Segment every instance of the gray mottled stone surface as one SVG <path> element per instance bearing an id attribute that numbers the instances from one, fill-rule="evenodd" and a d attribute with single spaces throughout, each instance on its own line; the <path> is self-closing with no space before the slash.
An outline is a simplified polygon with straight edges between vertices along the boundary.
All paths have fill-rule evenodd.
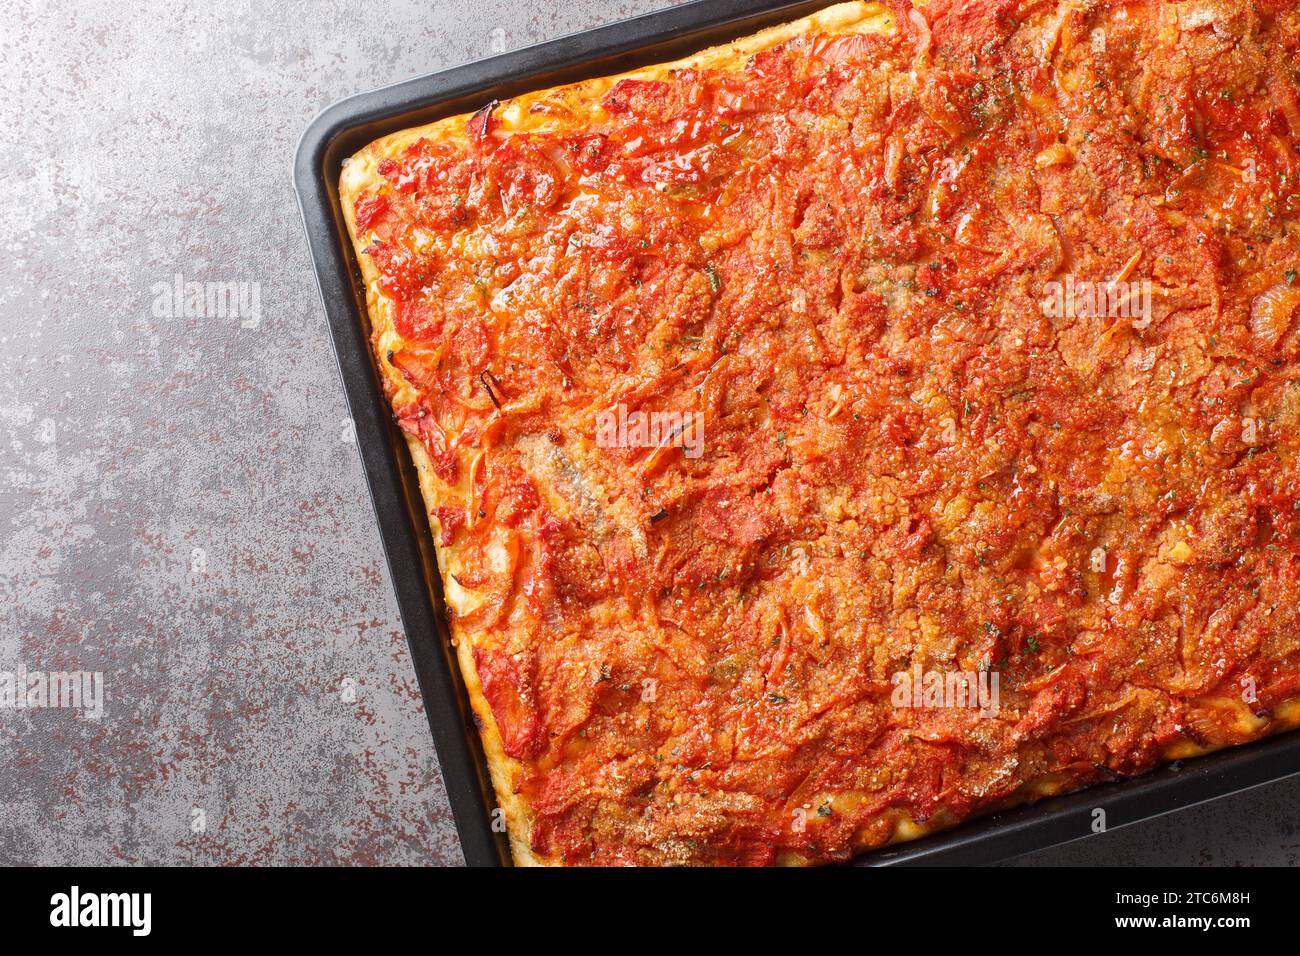
<path id="1" fill-rule="evenodd" d="M 316 111 L 343 96 L 664 5 L 662 0 L 356 2 L 118 3 L 20 0 L 0 36 L 0 161 L 7 173 L 0 205 L 0 669 L 102 671 L 105 713 L 97 720 L 66 709 L 0 710 L 0 863 L 459 863 L 461 858 L 383 561 L 301 232 L 288 172 L 296 140 Z M 1031 863 L 1296 863 L 1297 783 L 1285 783 L 1022 860 Z M 179 274 L 187 281 L 256 284 L 258 312 L 240 317 L 167 317 L 158 293 Z"/>

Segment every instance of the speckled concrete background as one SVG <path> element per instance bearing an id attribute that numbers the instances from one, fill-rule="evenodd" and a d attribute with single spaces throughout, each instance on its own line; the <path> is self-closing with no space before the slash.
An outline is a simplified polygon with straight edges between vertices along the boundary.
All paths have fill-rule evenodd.
<path id="1" fill-rule="evenodd" d="M 196 3 L 19 0 L 0 39 L 0 163 L 8 172 L 0 206 L 0 669 L 102 671 L 106 692 L 98 721 L 67 709 L 0 710 L 0 863 L 458 863 L 462 861 L 390 588 L 301 231 L 288 173 L 296 140 L 316 111 L 346 95 L 666 5 L 665 0 L 480 0 Z M 1289 782 L 1027 858 L 1029 863 L 1300 863 L 1300 782 Z M 258 312 L 243 318 L 168 318 L 156 299 L 179 272 L 184 281 L 256 283 Z"/>

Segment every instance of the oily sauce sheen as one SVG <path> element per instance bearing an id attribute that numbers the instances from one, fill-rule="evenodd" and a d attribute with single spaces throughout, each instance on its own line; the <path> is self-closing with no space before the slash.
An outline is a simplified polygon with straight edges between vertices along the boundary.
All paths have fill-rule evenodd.
<path id="1" fill-rule="evenodd" d="M 532 827 L 525 837 L 539 858 L 573 864 L 755 863 L 837 861 L 917 827 L 942 827 L 981 811 L 1120 776 L 1290 725 L 1279 709 L 1300 694 L 1300 481 L 1296 443 L 1300 416 L 1300 7 L 1284 0 L 1066 4 L 981 0 L 892 5 L 887 33 L 799 36 L 725 69 L 676 70 L 660 80 L 621 79 L 589 102 L 558 96 L 530 101 L 527 132 L 508 130 L 501 103 L 478 112 L 455 144 L 421 140 L 379 166 L 384 185 L 358 200 L 354 213 L 402 342 L 384 358 L 414 390 L 393 409 L 448 491 L 434 513 L 460 592 L 474 599 L 453 623 L 472 658 Z M 595 416 L 621 403 L 627 410 L 703 412 L 704 451 L 597 445 Z M 999 674 L 1000 711 L 892 704 L 893 675 L 912 669 Z M 1050 288 L 1065 281 L 1148 283 L 1151 314 L 1142 318 L 1044 307 Z"/>

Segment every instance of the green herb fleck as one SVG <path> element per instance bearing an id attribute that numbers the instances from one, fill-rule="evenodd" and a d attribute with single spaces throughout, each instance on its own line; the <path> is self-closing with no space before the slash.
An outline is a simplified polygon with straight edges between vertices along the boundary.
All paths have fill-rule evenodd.
<path id="1" fill-rule="evenodd" d="M 707 264 L 706 269 L 712 293 L 717 294 L 721 289 L 721 280 L 716 270 L 712 264 Z"/>

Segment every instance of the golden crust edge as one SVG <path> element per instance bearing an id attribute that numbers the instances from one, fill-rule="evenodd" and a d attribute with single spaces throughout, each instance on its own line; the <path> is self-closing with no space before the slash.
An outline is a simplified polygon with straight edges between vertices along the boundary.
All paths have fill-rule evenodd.
<path id="1" fill-rule="evenodd" d="M 453 647 L 471 705 L 478 722 L 482 744 L 497 802 L 505 817 L 506 831 L 515 865 L 526 866 L 547 865 L 545 861 L 534 853 L 526 837 L 530 830 L 531 815 L 528 805 L 513 789 L 513 775 L 519 763 L 505 753 L 503 743 L 489 704 L 484 695 L 474 662 L 472 642 L 459 636 L 454 620 L 451 626 Z M 415 437 L 403 434 L 416 467 L 422 496 L 430 512 L 428 516 L 440 573 L 445 581 L 449 572 L 446 549 L 438 543 L 442 531 L 438 518 L 432 511 L 441 497 L 426 449 Z"/>

